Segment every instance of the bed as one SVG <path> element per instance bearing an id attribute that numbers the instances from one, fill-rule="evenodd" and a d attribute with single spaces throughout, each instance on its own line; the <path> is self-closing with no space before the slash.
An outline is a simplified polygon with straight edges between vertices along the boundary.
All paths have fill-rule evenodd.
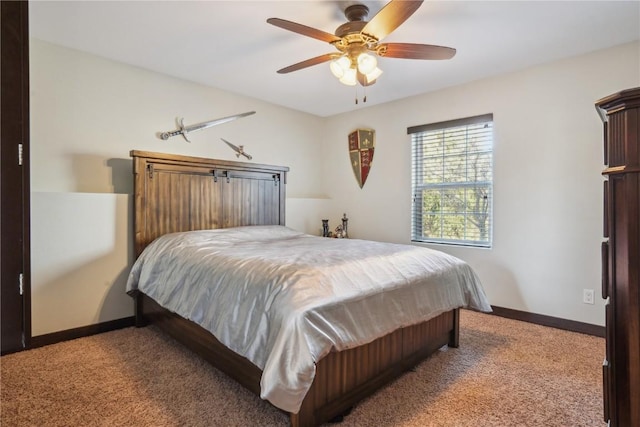
<path id="1" fill-rule="evenodd" d="M 134 151 L 135 248 L 137 258 L 126 289 L 134 297 L 136 325 L 154 324 L 252 391 L 290 414 L 291 426 L 314 426 L 340 416 L 357 403 L 443 346 L 458 347 L 460 306 L 491 310 L 473 271 L 458 259 L 441 254 L 437 261 L 421 259 L 425 248 L 360 241 L 355 239 L 330 239 L 303 234 L 285 227 L 286 167 Z M 438 296 L 411 309 L 406 301 L 426 301 L 424 288 L 412 275 L 417 268 L 414 264 L 438 270 L 429 286 Z M 382 257 L 394 257 L 390 268 L 380 267 Z M 267 295 L 252 296 L 255 288 L 268 289 Z M 219 259 L 213 268 L 199 260 Z M 400 294 L 405 294 L 401 311 L 397 306 Z M 439 282 L 457 282 L 445 289 Z M 274 267 L 273 261 L 286 261 Z M 378 316 L 377 322 L 365 321 Z M 221 298 L 229 296 L 233 304 Z"/>

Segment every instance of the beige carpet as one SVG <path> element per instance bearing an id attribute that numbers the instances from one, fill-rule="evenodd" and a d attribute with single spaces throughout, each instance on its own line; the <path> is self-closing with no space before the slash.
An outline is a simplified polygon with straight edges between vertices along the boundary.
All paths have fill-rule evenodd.
<path id="1" fill-rule="evenodd" d="M 253 395 L 154 328 L 129 328 L 1 357 L 1 405 L 0 422 L 3 427 L 22 426 L 287 426 L 287 416 Z M 460 349 L 444 348 L 402 377 L 356 407 L 340 426 L 602 426 L 601 368 L 604 352 L 604 339 L 534 325 L 489 315 L 462 311 Z"/>

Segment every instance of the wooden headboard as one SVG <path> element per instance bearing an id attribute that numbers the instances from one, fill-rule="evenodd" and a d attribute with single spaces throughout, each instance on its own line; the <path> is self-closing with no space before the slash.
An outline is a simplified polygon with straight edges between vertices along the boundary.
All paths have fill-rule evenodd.
<path id="1" fill-rule="evenodd" d="M 132 150 L 134 181 L 134 211 L 135 249 L 137 257 L 150 242 L 162 235 L 174 232 L 221 228 L 250 225 L 285 225 L 285 199 L 287 167 L 275 166 Z"/>

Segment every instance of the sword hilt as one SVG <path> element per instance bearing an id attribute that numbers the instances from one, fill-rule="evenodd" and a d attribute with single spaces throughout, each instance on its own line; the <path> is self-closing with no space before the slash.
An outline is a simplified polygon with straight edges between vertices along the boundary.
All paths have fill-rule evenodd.
<path id="1" fill-rule="evenodd" d="M 187 132 L 185 129 L 183 122 L 183 118 L 181 118 L 177 121 L 179 129 L 172 131 L 164 132 L 159 135 L 162 140 L 166 140 L 173 136 L 182 135 L 184 139 L 188 142 L 192 142 L 187 138 Z"/>
<path id="2" fill-rule="evenodd" d="M 178 135 L 179 135 L 183 132 L 179 130 L 177 130 L 175 131 L 164 132 L 160 134 L 160 138 L 163 140 L 167 140 L 171 137 Z"/>

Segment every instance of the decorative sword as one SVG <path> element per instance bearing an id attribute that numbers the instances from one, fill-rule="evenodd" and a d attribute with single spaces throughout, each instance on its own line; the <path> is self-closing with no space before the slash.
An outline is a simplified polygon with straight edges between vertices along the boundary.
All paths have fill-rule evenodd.
<path id="1" fill-rule="evenodd" d="M 236 157 L 240 157 L 240 155 L 245 156 L 248 160 L 252 160 L 252 156 L 244 152 L 243 145 L 237 146 L 231 143 L 223 138 L 220 139 L 224 142 L 236 152 Z"/>
<path id="2" fill-rule="evenodd" d="M 187 142 L 192 142 L 187 137 L 188 133 L 202 130 L 214 126 L 238 119 L 239 118 L 254 114 L 256 111 L 251 111 L 239 114 L 196 124 L 185 126 L 183 122 L 183 118 L 177 119 L 178 129 L 171 131 L 159 133 L 160 139 L 165 140 L 177 135 L 182 135 Z"/>

